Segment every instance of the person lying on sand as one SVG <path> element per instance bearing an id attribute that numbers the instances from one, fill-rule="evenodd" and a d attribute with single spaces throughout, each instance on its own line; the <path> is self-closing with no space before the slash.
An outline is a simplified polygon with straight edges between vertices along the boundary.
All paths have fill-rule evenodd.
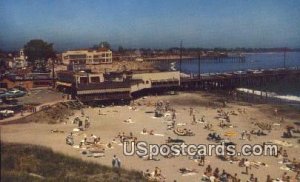
<path id="1" fill-rule="evenodd" d="M 51 133 L 64 133 L 64 131 L 56 129 L 54 130 L 50 130 Z"/>
<path id="2" fill-rule="evenodd" d="M 156 161 L 160 161 L 160 159 L 158 158 L 152 157 L 151 159 L 149 155 L 145 155 L 147 156 L 140 157 L 143 158 L 145 160 L 151 160 Z"/>
<path id="3" fill-rule="evenodd" d="M 195 169 L 185 168 L 181 168 L 180 167 L 179 172 L 183 174 L 192 173 L 197 173 L 199 172 Z"/>
<path id="4" fill-rule="evenodd" d="M 171 137 L 168 137 L 167 141 L 166 139 L 166 143 L 184 143 L 185 141 L 181 139 L 172 139 Z"/>
<path id="5" fill-rule="evenodd" d="M 132 123 L 132 120 L 130 116 L 127 120 L 124 120 L 124 122 L 128 123 Z"/>

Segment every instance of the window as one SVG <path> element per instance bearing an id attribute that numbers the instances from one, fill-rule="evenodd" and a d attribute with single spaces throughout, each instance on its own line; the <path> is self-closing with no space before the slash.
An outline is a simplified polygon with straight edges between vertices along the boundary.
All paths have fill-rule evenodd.
<path id="1" fill-rule="evenodd" d="M 84 84 L 88 83 L 88 78 L 86 77 L 80 77 L 80 83 L 86 83 Z"/>
<path id="2" fill-rule="evenodd" d="M 100 83 L 100 77 L 96 76 L 98 77 L 91 77 L 91 83 Z"/>

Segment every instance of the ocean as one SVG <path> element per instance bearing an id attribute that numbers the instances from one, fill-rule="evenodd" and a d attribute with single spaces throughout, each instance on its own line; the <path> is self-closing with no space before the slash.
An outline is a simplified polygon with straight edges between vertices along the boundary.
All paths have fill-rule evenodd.
<path id="1" fill-rule="evenodd" d="M 296 67 L 300 67 L 300 52 L 286 52 L 286 58 L 284 62 L 284 53 L 280 52 L 271 52 L 269 53 L 248 53 L 244 54 L 246 58 L 245 62 L 237 63 L 239 62 L 233 62 L 229 60 L 221 63 L 210 62 L 206 61 L 200 64 L 200 73 L 220 73 L 238 71 L 245 71 L 249 69 L 266 69 L 283 68 L 284 66 L 287 68 Z M 279 81 L 275 83 L 271 83 L 267 84 L 262 88 L 247 88 L 250 89 L 259 90 L 257 91 L 263 90 L 268 92 L 272 92 L 275 96 L 284 99 L 289 99 L 296 100 L 300 101 L 300 77 L 291 76 L 291 77 Z M 190 61 L 182 61 L 181 69 L 183 73 L 190 74 L 198 74 L 198 59 Z M 160 66 L 161 69 L 178 70 L 179 68 L 179 61 L 175 61 L 172 63 L 162 63 Z"/>

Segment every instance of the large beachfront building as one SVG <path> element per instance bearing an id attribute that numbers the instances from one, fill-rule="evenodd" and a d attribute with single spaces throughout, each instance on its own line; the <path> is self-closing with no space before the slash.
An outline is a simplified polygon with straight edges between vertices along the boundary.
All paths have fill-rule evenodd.
<path id="1" fill-rule="evenodd" d="M 61 71 L 57 73 L 56 89 L 63 90 L 68 93 L 72 95 L 72 98 L 76 98 L 83 102 L 88 102 L 103 101 L 112 100 L 127 101 L 134 97 L 142 95 L 149 92 L 157 92 L 158 90 L 163 91 L 172 90 L 178 88 L 180 85 L 180 71 L 172 71 L 162 72 L 147 70 L 133 70 L 133 71 L 101 73 L 74 72 L 70 71 Z"/>
<path id="2" fill-rule="evenodd" d="M 90 65 L 97 64 L 112 63 L 112 51 L 106 48 L 103 48 L 103 47 L 96 50 L 87 49 L 75 50 L 65 51 L 67 52 L 62 53 L 62 61 L 63 63 L 68 65 L 71 64 L 92 64 Z"/>

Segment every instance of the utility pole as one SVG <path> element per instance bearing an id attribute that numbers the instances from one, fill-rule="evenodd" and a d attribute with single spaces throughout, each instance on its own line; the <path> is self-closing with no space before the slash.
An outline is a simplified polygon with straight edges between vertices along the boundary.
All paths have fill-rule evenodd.
<path id="1" fill-rule="evenodd" d="M 284 68 L 286 68 L 286 47 L 284 50 Z"/>
<path id="2" fill-rule="evenodd" d="M 198 53 L 198 77 L 201 78 L 201 68 L 200 70 L 201 66 L 200 68 L 201 64 L 201 59 L 200 50 Z"/>
<path id="3" fill-rule="evenodd" d="M 180 46 L 180 62 L 179 69 L 181 73 L 182 65 L 182 41 L 181 39 Z"/>
<path id="4" fill-rule="evenodd" d="M 55 88 L 55 78 L 54 65 L 55 60 L 56 59 L 52 58 L 52 78 L 53 84 L 53 88 Z"/>

